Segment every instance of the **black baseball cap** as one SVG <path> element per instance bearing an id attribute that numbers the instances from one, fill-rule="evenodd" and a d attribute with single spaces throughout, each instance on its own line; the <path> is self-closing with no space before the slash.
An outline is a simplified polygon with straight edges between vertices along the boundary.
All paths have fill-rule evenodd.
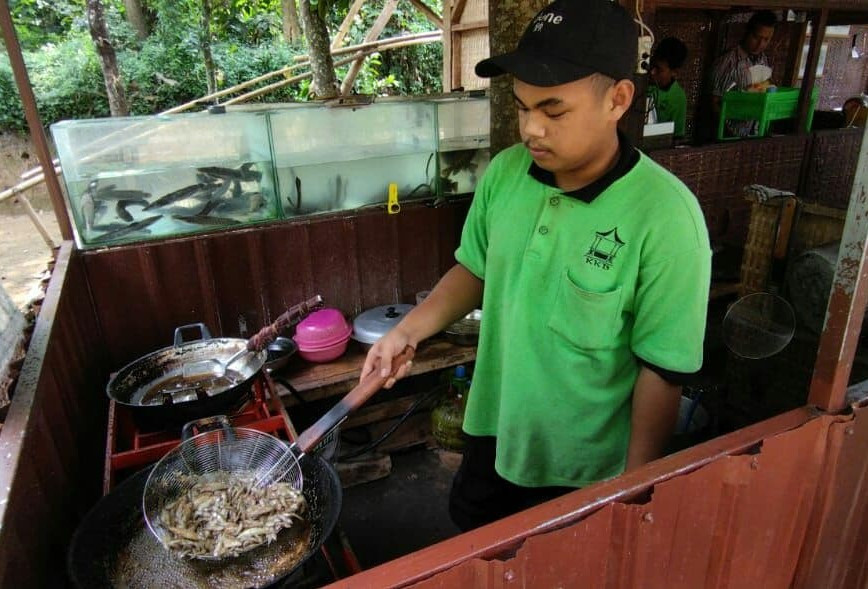
<path id="1" fill-rule="evenodd" d="M 543 9 L 531 20 L 514 51 L 486 59 L 478 63 L 474 69 L 479 77 L 492 77 L 507 73 L 531 85 L 548 87 L 568 83 L 595 73 L 603 74 L 616 80 L 630 79 L 637 63 L 638 29 L 633 19 L 623 7 L 613 0 L 557 0 Z"/>

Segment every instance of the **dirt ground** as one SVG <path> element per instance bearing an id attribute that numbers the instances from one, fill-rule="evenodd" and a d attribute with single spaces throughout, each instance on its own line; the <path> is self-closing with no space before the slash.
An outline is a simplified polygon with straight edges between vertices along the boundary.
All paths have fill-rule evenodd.
<path id="1" fill-rule="evenodd" d="M 23 308 L 32 298 L 52 256 L 51 251 L 26 213 L 25 207 L 17 197 L 0 203 L 0 285 L 19 308 Z M 0 132 L 0 190 L 10 187 L 18 182 L 23 172 L 39 164 L 28 137 Z M 42 184 L 24 193 L 30 201 L 55 244 L 60 246 L 61 236 L 48 195 Z"/>

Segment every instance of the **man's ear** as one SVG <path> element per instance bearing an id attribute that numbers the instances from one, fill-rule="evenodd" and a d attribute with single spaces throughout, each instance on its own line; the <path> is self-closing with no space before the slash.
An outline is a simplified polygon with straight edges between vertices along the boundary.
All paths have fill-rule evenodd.
<path id="1" fill-rule="evenodd" d="M 635 92 L 635 84 L 630 80 L 624 79 L 616 82 L 611 88 L 609 92 L 609 108 L 614 120 L 619 120 L 627 112 L 632 104 Z"/>

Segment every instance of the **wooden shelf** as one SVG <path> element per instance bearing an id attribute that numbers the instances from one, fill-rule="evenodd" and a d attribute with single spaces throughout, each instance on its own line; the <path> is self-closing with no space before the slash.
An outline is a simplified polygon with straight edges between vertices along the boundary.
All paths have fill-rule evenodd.
<path id="1" fill-rule="evenodd" d="M 305 393 L 304 400 L 309 401 L 345 394 L 357 384 L 367 352 L 360 344 L 351 340 L 347 352 L 340 358 L 332 362 L 320 364 L 311 364 L 297 357 L 277 376 L 286 381 L 296 390 Z M 418 347 L 409 375 L 422 374 L 465 363 L 474 361 L 476 357 L 476 346 L 458 346 L 439 336 L 425 341 Z M 297 402 L 290 391 L 279 382 L 275 382 L 277 391 L 287 405 L 292 405 Z"/>

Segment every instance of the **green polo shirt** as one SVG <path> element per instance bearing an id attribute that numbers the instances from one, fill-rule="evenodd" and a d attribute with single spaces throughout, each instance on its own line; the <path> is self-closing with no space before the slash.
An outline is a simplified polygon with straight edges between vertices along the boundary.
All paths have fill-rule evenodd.
<path id="1" fill-rule="evenodd" d="M 653 85 L 649 87 L 648 92 L 653 98 L 656 110 L 657 118 L 658 122 L 674 122 L 674 136 L 684 137 L 686 118 L 686 112 L 687 104 L 686 95 L 683 89 L 677 81 L 673 81 L 667 89 L 663 89 Z"/>
<path id="2" fill-rule="evenodd" d="M 710 247 L 704 219 L 695 197 L 678 179 L 641 153 L 633 166 L 594 197 L 585 199 L 573 197 L 527 173 L 533 160 L 524 146 L 519 143 L 496 156 L 477 187 L 455 259 L 484 282 L 483 316 L 476 364 L 463 427 L 470 435 L 498 437 L 495 468 L 503 478 L 523 486 L 582 486 L 622 473 L 630 434 L 631 395 L 642 362 L 676 373 L 691 373 L 700 369 L 710 277 Z"/>

